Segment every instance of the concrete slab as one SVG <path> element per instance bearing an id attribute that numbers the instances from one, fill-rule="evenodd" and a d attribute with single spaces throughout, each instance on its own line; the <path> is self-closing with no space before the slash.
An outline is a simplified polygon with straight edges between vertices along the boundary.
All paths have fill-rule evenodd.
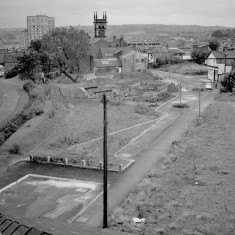
<path id="1" fill-rule="evenodd" d="M 36 175 L 29 174 L 24 177 L 0 190 L 0 200 L 1 202 L 0 209 L 3 214 L 12 215 L 19 217 L 30 218 L 43 218 L 51 220 L 57 220 L 65 222 L 68 222 L 81 215 L 99 196 L 102 192 L 102 184 L 94 182 L 69 179 Z"/>

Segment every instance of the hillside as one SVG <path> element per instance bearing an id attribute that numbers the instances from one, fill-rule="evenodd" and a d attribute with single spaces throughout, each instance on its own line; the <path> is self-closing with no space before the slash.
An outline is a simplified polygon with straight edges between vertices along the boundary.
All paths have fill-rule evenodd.
<path id="1" fill-rule="evenodd" d="M 203 40 L 208 38 L 211 34 L 213 32 L 217 30 L 223 30 L 230 29 L 225 27 L 219 26 L 209 26 L 187 25 L 169 25 L 155 24 L 141 25 L 137 24 L 135 25 L 131 25 L 125 24 L 127 25 L 107 25 L 107 36 L 111 37 L 114 35 L 119 36 L 123 35 L 126 40 L 133 40 L 152 39 L 156 39 L 168 37 L 175 37 L 179 36 L 183 37 Z M 21 28 L 15 28 L 13 29 L 0 29 L 0 46 L 9 45 L 14 45 L 19 43 L 21 32 L 25 29 Z M 79 29 L 84 29 L 92 38 L 94 35 L 94 26 L 73 26 Z"/>

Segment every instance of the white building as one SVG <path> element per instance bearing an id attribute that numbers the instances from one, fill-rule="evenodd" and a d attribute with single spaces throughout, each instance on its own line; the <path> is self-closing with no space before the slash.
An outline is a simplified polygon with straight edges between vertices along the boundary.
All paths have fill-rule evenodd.
<path id="1" fill-rule="evenodd" d="M 232 67 L 235 60 L 235 52 L 214 51 L 212 51 L 207 58 L 206 62 L 208 71 L 208 79 L 210 79 L 213 83 L 216 82 L 221 81 L 221 78 L 225 75 L 223 74 L 228 73 L 232 71 Z"/>
<path id="2" fill-rule="evenodd" d="M 45 15 L 38 15 L 34 16 L 27 16 L 27 40 L 28 46 L 32 40 L 34 40 L 41 39 L 43 35 L 48 33 L 54 29 L 55 27 L 55 18 L 53 17 L 49 17 Z"/>

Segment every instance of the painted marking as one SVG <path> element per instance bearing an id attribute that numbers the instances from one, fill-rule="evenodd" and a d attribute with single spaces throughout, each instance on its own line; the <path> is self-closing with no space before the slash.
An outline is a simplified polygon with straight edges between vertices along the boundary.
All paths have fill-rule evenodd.
<path id="1" fill-rule="evenodd" d="M 103 191 L 95 197 L 89 204 L 85 207 L 76 215 L 68 220 L 67 221 L 68 223 L 72 223 L 75 219 L 76 221 L 77 216 L 78 217 L 90 206 L 97 200 L 99 196 L 103 194 Z M 109 188 L 109 185 L 108 186 Z"/>
<path id="2" fill-rule="evenodd" d="M 81 190 L 79 187 L 83 187 L 90 188 L 92 189 L 91 184 L 94 184 L 96 188 L 97 185 L 101 186 L 101 183 L 90 181 L 84 181 L 73 179 L 64 178 L 58 177 L 48 176 L 33 174 L 27 174 L 16 181 L 12 183 L 1 189 L 0 188 L 0 193 L 8 189 L 25 180 L 30 177 L 34 178 L 43 179 L 54 180 L 58 182 L 49 182 L 48 181 L 49 185 L 57 187 L 70 187 L 77 188 L 76 193 L 77 191 L 78 190 L 82 191 Z M 71 223 L 78 217 L 91 205 L 92 205 L 103 192 L 102 191 L 92 200 L 80 211 L 79 211 L 77 215 L 76 215 L 67 221 L 70 223 Z M 27 181 L 24 183 L 28 184 L 32 184 L 36 186 L 36 182 Z M 19 204 L 15 206 L 18 207 L 20 207 L 23 206 Z M 53 219 L 57 219 L 57 217 L 52 217 L 54 216 L 50 217 Z M 81 218 L 85 223 L 85 217 Z M 41 184 L 46 184 L 46 182 L 42 181 Z M 64 183 L 65 182 L 69 185 L 64 185 Z M 45 217 L 49 217 L 46 213 Z M 57 185 L 61 183 L 63 185 Z M 63 198 L 64 198 L 67 196 L 65 195 Z M 61 200 L 62 198 L 58 199 Z M 56 210 L 58 208 L 57 206 Z M 108 187 L 110 186 L 109 184 Z"/>

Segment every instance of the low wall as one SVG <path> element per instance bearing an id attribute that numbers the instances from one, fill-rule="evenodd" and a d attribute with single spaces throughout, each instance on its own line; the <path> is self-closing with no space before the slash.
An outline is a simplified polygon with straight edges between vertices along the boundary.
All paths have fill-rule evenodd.
<path id="1" fill-rule="evenodd" d="M 74 163 L 76 162 L 72 161 L 68 158 L 64 158 L 60 157 L 61 158 L 49 156 L 36 156 L 31 154 L 30 157 L 29 161 L 33 163 L 48 164 L 60 165 L 76 167 L 86 169 L 99 170 L 103 170 L 103 163 L 101 162 L 99 163 L 99 167 L 88 166 L 86 160 L 82 160 L 81 162 Z M 110 168 L 108 168 L 108 171 L 117 172 L 121 173 L 131 166 L 135 161 L 133 160 L 129 160 L 129 162 L 127 165 L 123 167 L 122 163 L 118 165 L 118 170 Z"/>

